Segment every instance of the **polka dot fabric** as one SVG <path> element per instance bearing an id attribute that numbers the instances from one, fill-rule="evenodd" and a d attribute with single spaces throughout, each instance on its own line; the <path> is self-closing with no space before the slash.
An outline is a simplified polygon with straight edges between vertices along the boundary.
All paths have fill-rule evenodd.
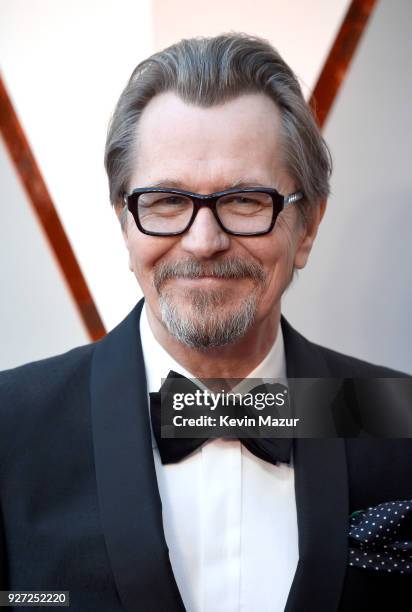
<path id="1" fill-rule="evenodd" d="M 412 500 L 404 500 L 402 501 L 390 501 L 352 513 L 350 518 L 349 541 L 349 565 L 377 572 L 396 573 L 406 575 L 412 575 Z"/>

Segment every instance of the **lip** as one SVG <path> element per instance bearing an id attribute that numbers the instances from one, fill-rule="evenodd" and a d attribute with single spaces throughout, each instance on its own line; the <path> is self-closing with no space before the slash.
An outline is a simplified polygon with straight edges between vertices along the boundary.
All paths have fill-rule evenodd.
<path id="1" fill-rule="evenodd" d="M 192 281 L 208 279 L 217 280 L 229 280 L 229 279 L 222 277 L 213 276 L 203 275 L 205 276 L 189 277 L 178 277 L 180 281 L 181 280 L 187 280 Z"/>
<path id="2" fill-rule="evenodd" d="M 180 282 L 197 283 L 202 282 L 224 282 L 236 280 L 237 279 L 212 276 L 201 276 L 199 277 L 190 278 L 184 277 L 178 277 L 174 280 L 176 280 Z"/>

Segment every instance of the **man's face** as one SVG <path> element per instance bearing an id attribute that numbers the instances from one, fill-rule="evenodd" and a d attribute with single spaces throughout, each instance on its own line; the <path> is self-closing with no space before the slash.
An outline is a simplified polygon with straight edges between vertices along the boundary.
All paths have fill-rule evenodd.
<path id="1" fill-rule="evenodd" d="M 200 348 L 223 345 L 256 331 L 261 324 L 279 316 L 281 296 L 290 281 L 294 266 L 304 267 L 314 237 L 304 225 L 296 208 L 290 206 L 280 214 L 271 233 L 263 236 L 242 237 L 228 235 L 219 227 L 211 211 L 204 206 L 200 209 L 193 224 L 184 235 L 173 237 L 153 237 L 140 233 L 129 211 L 124 232 L 131 267 L 143 291 L 150 314 L 176 338 L 189 346 Z M 280 113 L 270 98 L 263 94 L 246 94 L 219 106 L 204 108 L 186 104 L 171 91 L 154 97 L 142 113 L 137 132 L 136 164 L 129 185 L 129 192 L 138 187 L 156 186 L 182 189 L 201 194 L 207 194 L 235 187 L 274 187 L 282 194 L 289 194 L 299 189 L 285 170 L 282 161 Z"/>

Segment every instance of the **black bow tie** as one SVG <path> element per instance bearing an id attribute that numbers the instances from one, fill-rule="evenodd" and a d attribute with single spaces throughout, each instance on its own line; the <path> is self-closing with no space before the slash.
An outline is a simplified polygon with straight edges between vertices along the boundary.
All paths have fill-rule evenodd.
<path id="1" fill-rule="evenodd" d="M 210 438 L 161 438 L 161 391 L 150 393 L 150 414 L 153 431 L 158 447 L 162 463 L 165 464 L 178 462 L 204 444 Z M 239 440 L 249 451 L 259 458 L 272 464 L 279 462 L 284 462 L 288 463 L 290 460 L 292 444 L 292 438 L 239 438 Z M 185 387 L 189 386 L 194 389 L 199 388 L 186 378 L 173 371 L 170 371 L 167 378 L 169 382 L 171 378 L 185 381 Z"/>

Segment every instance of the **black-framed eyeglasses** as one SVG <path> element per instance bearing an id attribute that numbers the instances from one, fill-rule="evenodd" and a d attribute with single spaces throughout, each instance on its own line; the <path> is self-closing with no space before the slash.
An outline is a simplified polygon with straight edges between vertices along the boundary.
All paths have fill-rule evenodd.
<path id="1" fill-rule="evenodd" d="M 178 189 L 154 188 L 135 188 L 130 194 L 124 194 L 124 201 L 133 216 L 137 226 L 142 233 L 153 236 L 175 236 L 183 234 L 191 227 L 200 208 L 204 206 L 210 208 L 219 226 L 229 234 L 239 236 L 259 236 L 269 233 L 273 228 L 280 212 L 287 206 L 295 203 L 304 197 L 303 193 L 299 191 L 285 196 L 272 188 L 247 188 L 240 191 L 235 189 L 218 192 L 207 195 L 198 194 Z"/>

